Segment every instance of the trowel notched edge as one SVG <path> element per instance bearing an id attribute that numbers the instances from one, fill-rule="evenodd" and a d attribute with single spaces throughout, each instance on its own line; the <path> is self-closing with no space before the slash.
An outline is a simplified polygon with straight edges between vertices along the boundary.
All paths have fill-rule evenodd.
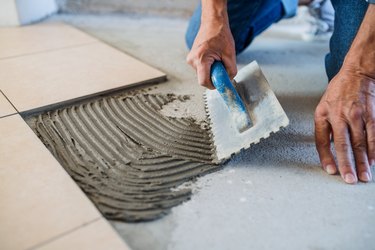
<path id="1" fill-rule="evenodd" d="M 261 139 L 268 138 L 271 134 L 279 131 L 282 127 L 286 127 L 289 123 L 289 120 L 258 65 L 256 61 L 253 61 L 238 72 L 235 78 L 236 83 L 236 88 L 247 108 L 250 116 L 254 123 L 253 127 L 241 133 L 237 130 L 235 126 L 230 120 L 230 115 L 228 109 L 217 91 L 213 90 L 206 90 L 204 94 L 205 107 L 216 151 L 216 155 L 215 162 L 221 163 L 242 150 L 250 147 L 254 144 L 259 143 Z"/>

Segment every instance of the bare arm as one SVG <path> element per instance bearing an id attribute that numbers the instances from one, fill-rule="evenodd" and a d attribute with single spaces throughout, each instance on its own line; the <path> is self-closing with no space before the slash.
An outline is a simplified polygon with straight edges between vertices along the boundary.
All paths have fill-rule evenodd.
<path id="1" fill-rule="evenodd" d="M 227 0 L 202 0 L 202 8 L 201 25 L 191 50 L 187 57 L 187 61 L 196 71 L 199 84 L 208 88 L 213 89 L 214 87 L 210 79 L 210 69 L 212 64 L 215 60 L 222 61 L 226 68 L 230 77 L 232 78 L 236 75 L 237 71 L 235 53 L 235 47 L 232 35 L 229 26 L 227 11 Z"/>
<path id="2" fill-rule="evenodd" d="M 372 78 L 375 79 L 375 4 L 370 4 L 355 40 L 354 40 L 345 60 L 344 65 L 351 68 L 356 69 L 359 73 Z"/>
<path id="3" fill-rule="evenodd" d="M 372 177 L 370 169 L 370 165 L 374 165 L 375 161 L 375 5 L 371 4 L 368 9 L 360 28 L 345 59 L 342 67 L 339 73 L 332 79 L 315 112 L 315 132 L 316 144 L 322 166 L 329 174 L 333 174 L 339 171 L 342 177 L 346 182 L 351 184 L 356 183 L 358 179 L 364 182 L 371 181 Z M 334 143 L 337 156 L 337 165 L 330 149 L 330 136 L 333 136 Z M 352 153 L 354 156 L 354 162 L 351 158 Z"/>

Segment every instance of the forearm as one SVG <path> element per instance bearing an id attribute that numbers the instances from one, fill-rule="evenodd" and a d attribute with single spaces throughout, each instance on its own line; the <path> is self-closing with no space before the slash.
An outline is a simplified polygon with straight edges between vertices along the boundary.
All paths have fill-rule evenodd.
<path id="1" fill-rule="evenodd" d="M 375 78 L 375 4 L 370 4 L 367 11 L 363 21 L 357 34 L 347 55 L 344 62 L 344 66 L 354 70 L 359 73 L 372 78 Z"/>
<path id="2" fill-rule="evenodd" d="M 202 12 L 201 21 L 204 22 L 214 20 L 220 20 L 226 22 L 228 21 L 227 10 L 227 0 L 202 0 Z"/>
<path id="3" fill-rule="evenodd" d="M 227 71 L 230 78 L 233 79 L 237 72 L 235 46 L 234 40 L 230 30 L 227 9 L 227 0 L 202 0 L 202 5 L 201 24 L 198 32 L 196 36 L 191 50 L 187 57 L 187 62 L 196 70 L 199 84 L 210 89 L 215 89 L 211 82 L 210 73 L 211 65 L 216 61 L 222 61 Z"/>

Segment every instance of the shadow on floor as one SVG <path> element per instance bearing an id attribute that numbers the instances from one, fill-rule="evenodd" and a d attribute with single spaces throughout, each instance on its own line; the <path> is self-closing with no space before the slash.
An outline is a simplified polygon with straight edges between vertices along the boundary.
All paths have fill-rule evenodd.
<path id="1" fill-rule="evenodd" d="M 308 168 L 320 166 L 317 154 L 315 149 L 313 116 L 316 105 L 319 101 L 320 97 L 316 96 L 280 96 L 278 98 L 285 111 L 290 119 L 290 123 L 288 127 L 283 129 L 277 133 L 246 150 L 235 156 L 230 160 L 231 165 L 244 165 L 249 166 L 254 165 L 269 166 L 273 165 L 300 167 Z"/>

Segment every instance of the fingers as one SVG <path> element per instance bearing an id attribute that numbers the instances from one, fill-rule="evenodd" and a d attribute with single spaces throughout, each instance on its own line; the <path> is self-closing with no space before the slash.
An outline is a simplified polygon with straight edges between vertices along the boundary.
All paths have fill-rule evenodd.
<path id="1" fill-rule="evenodd" d="M 355 184 L 357 181 L 357 176 L 352 163 L 351 156 L 351 146 L 350 141 L 349 130 L 348 126 L 343 120 L 332 125 L 334 133 L 334 144 L 337 156 L 338 165 L 340 173 L 345 182 L 349 184 Z"/>
<path id="2" fill-rule="evenodd" d="M 211 60 L 199 61 L 198 62 L 191 60 L 188 56 L 187 61 L 192 67 L 196 69 L 197 76 L 198 80 L 198 82 L 200 85 L 209 89 L 215 89 L 215 88 L 212 83 L 210 73 L 211 67 L 215 59 L 212 58 Z M 235 59 L 235 55 L 233 58 L 223 60 L 224 65 L 231 80 L 234 78 L 237 73 L 237 68 Z"/>
<path id="3" fill-rule="evenodd" d="M 187 63 L 193 67 L 196 71 L 198 80 L 198 82 L 200 85 L 209 89 L 215 89 L 211 81 L 210 74 L 211 65 L 213 64 L 214 60 L 215 59 L 208 60 L 202 61 L 204 60 L 198 60 L 196 56 L 194 56 L 191 51 L 186 58 Z"/>
<path id="4" fill-rule="evenodd" d="M 330 174 L 336 174 L 338 165 L 339 172 L 346 183 L 352 184 L 356 183 L 358 179 L 364 182 L 368 182 L 372 180 L 372 176 L 370 166 L 375 156 L 375 124 L 374 119 L 369 119 L 371 122 L 364 123 L 363 110 L 361 107 L 353 107 L 350 112 L 346 115 L 347 121 L 336 116 L 335 119 L 328 121 L 329 114 L 327 107 L 323 105 L 318 105 L 315 114 L 315 136 L 316 146 L 323 169 Z M 336 154 L 337 154 L 337 165 L 335 163 L 334 157 L 330 148 L 331 136 L 333 136 Z M 352 152 L 354 155 L 355 165 L 352 159 Z"/>
<path id="5" fill-rule="evenodd" d="M 372 177 L 370 166 L 375 163 L 375 90 L 374 79 L 355 73 L 349 66 L 349 71 L 340 71 L 331 81 L 318 105 L 315 118 L 316 126 L 316 139 L 317 147 L 322 164 L 326 166 L 333 158 L 328 149 L 328 134 L 329 129 L 327 123 L 331 124 L 330 125 L 334 143 L 337 161 L 336 165 L 342 177 L 346 183 L 354 184 L 359 180 L 365 182 L 371 181 Z"/>
<path id="6" fill-rule="evenodd" d="M 223 57 L 223 59 L 222 60 L 226 69 L 230 79 L 231 80 L 235 77 L 237 73 L 237 69 L 235 53 L 234 52 L 232 56 L 228 58 L 229 57 Z"/>
<path id="7" fill-rule="evenodd" d="M 315 118 L 315 136 L 316 146 L 320 160 L 321 163 L 324 170 L 329 174 L 334 174 L 337 172 L 337 168 L 330 148 L 331 140 L 330 141 L 331 133 L 331 127 L 327 120 L 325 118 L 319 117 L 318 113 L 318 117 Z"/>
<path id="8" fill-rule="evenodd" d="M 358 108 L 352 108 L 350 115 L 351 119 L 350 122 L 350 133 L 351 145 L 353 152 L 355 160 L 356 169 L 358 178 L 362 181 L 365 182 L 371 181 L 372 177 L 369 165 L 367 154 L 367 145 L 365 132 L 364 130 L 365 128 L 362 116 L 362 110 Z"/>
<path id="9" fill-rule="evenodd" d="M 207 51 L 206 47 L 202 46 L 194 51 L 192 50 L 188 55 L 186 59 L 187 63 L 195 69 L 197 74 L 198 82 L 200 85 L 209 89 L 215 89 L 212 83 L 210 73 L 211 67 L 215 60 L 222 61 L 231 80 L 234 78 L 237 73 L 236 58 L 235 52 L 233 48 L 233 53 L 228 53 L 228 55 L 221 55 L 217 53 L 213 53 L 212 51 Z"/>
<path id="10" fill-rule="evenodd" d="M 215 88 L 212 83 L 210 75 L 211 66 L 213 62 L 209 63 L 198 63 L 196 71 L 197 71 L 197 74 L 198 82 L 200 85 L 205 87 L 209 89 L 215 89 Z"/>
<path id="11" fill-rule="evenodd" d="M 365 116 L 366 126 L 367 147 L 367 150 L 369 162 L 371 166 L 375 166 L 375 101 L 370 99 L 368 102 L 367 107 L 367 112 Z"/>
<path id="12" fill-rule="evenodd" d="M 367 145 L 367 152 L 370 165 L 373 166 L 375 165 L 375 119 L 373 119 L 366 123 L 366 127 Z"/>

